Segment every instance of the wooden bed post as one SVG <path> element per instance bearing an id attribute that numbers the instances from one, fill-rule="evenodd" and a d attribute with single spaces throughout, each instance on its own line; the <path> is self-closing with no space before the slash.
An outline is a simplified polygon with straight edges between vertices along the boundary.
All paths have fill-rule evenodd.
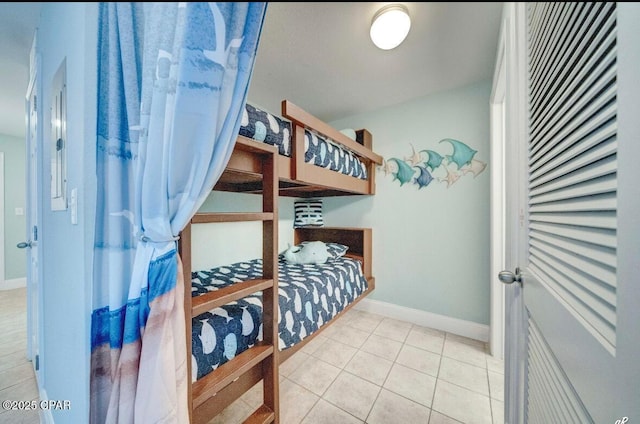
<path id="1" fill-rule="evenodd" d="M 192 338 L 191 340 L 192 328 L 191 313 L 192 309 L 191 274 L 191 223 L 190 221 L 182 231 L 178 243 L 178 249 L 182 265 L 184 285 L 184 305 L 186 337 L 186 346 L 187 384 L 189 420 L 192 423 L 192 412 L 193 408 L 192 403 L 192 364 L 191 360 L 192 352 Z"/>
<path id="2" fill-rule="evenodd" d="M 274 218 L 270 221 L 263 221 L 263 279 L 273 279 L 273 285 L 263 291 L 263 344 L 273 345 L 273 354 L 263 362 L 264 394 L 264 404 L 274 412 L 274 423 L 279 423 L 279 346 L 278 323 L 279 300 L 278 285 L 278 195 L 279 181 L 277 171 L 277 159 L 274 154 L 265 158 L 263 162 L 263 212 L 272 213 Z"/>

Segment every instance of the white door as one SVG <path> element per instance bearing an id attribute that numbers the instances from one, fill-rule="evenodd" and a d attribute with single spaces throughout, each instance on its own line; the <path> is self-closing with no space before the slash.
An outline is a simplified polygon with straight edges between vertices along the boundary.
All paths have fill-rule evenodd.
<path id="1" fill-rule="evenodd" d="M 507 330 L 505 423 L 640 423 L 640 218 L 640 99 L 640 5 L 631 3 L 519 3 L 513 7 L 516 37 L 514 44 L 520 53 L 519 86 L 523 94 L 511 113 L 520 123 L 512 134 L 516 153 L 510 158 L 519 166 L 519 185 L 510 193 L 517 197 L 518 210 L 512 216 L 512 247 L 520 274 L 511 269 L 499 276 L 507 284 L 507 324 L 513 327 Z"/>
<path id="2" fill-rule="evenodd" d="M 39 323 L 40 297 L 38 258 L 38 247 L 39 187 L 40 168 L 38 164 L 38 156 L 40 133 L 38 118 L 38 78 L 37 66 L 31 76 L 26 99 L 27 130 L 26 135 L 26 161 L 27 187 L 26 241 L 17 246 L 26 249 L 27 257 L 27 300 L 28 338 L 28 354 L 32 362 L 37 378 L 42 384 L 40 368 L 40 346 L 39 341 L 40 327 Z"/>

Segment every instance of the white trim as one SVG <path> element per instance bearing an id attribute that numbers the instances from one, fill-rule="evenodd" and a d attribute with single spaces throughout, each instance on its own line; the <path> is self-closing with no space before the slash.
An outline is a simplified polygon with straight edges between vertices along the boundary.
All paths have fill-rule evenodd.
<path id="1" fill-rule="evenodd" d="M 6 280 L 0 284 L 0 291 L 5 290 L 9 290 L 26 287 L 27 281 L 26 277 L 22 277 L 24 278 L 18 278 L 14 279 Z"/>
<path id="2" fill-rule="evenodd" d="M 485 342 L 489 341 L 489 326 L 473 322 L 428 312 L 372 299 L 363 299 L 354 306 L 355 309 L 380 315 L 391 318 L 409 322 L 414 324 L 439 330 Z"/>
<path id="3" fill-rule="evenodd" d="M 0 152 L 0 288 L 5 280 L 5 216 L 4 211 L 5 207 L 4 188 L 4 152 Z"/>
<path id="4" fill-rule="evenodd" d="M 490 103 L 491 125 L 491 147 L 490 160 L 493 165 L 491 169 L 490 212 L 491 229 L 490 254 L 490 326 L 489 345 L 491 354 L 495 357 L 500 359 L 504 358 L 504 331 L 505 323 L 504 312 L 505 296 L 503 284 L 497 279 L 498 273 L 505 269 L 505 216 L 506 212 L 505 197 L 505 163 L 506 124 L 505 120 L 506 106 L 506 39 L 507 23 L 504 15 L 501 24 L 496 62 Z"/>
<path id="5" fill-rule="evenodd" d="M 39 407 L 38 409 L 40 418 L 40 422 L 44 424 L 55 424 L 51 410 L 52 409 L 44 409 Z M 45 388 L 39 388 L 39 402 L 45 401 L 49 400 Z"/>

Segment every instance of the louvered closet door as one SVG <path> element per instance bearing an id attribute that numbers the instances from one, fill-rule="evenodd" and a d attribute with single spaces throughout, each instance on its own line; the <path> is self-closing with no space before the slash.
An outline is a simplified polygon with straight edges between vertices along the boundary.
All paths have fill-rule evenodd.
<path id="1" fill-rule="evenodd" d="M 640 423 L 640 270 L 640 148 L 639 111 L 640 17 L 638 4 L 549 2 L 526 4 L 527 76 L 526 173 L 523 177 L 526 194 L 521 255 L 524 330 L 521 336 L 524 344 L 524 420 L 529 423 Z"/>

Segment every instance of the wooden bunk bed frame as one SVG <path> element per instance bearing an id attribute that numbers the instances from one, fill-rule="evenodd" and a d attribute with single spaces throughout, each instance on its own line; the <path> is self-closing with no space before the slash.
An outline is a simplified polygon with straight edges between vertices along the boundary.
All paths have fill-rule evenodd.
<path id="1" fill-rule="evenodd" d="M 381 157 L 371 151 L 372 137 L 365 129 L 357 131 L 357 142 L 351 139 L 286 100 L 282 104 L 282 114 L 292 122 L 292 158 L 280 155 L 274 147 L 239 135 L 230 160 L 214 190 L 261 194 L 263 199 L 263 211 L 256 213 L 197 213 L 181 233 L 179 248 L 182 261 L 185 285 L 185 321 L 187 338 L 186 342 L 188 378 L 191 379 L 192 318 L 212 309 L 262 290 L 263 302 L 263 340 L 195 382 L 189 384 L 188 397 L 191 424 L 206 423 L 262 379 L 264 386 L 263 404 L 244 423 L 279 423 L 279 386 L 278 365 L 308 343 L 374 289 L 375 285 L 371 264 L 372 252 L 372 231 L 366 228 L 310 227 L 294 229 L 294 243 L 315 240 L 340 243 L 350 247 L 346 256 L 361 260 L 368 288 L 333 319 L 295 345 L 282 351 L 278 348 L 278 208 L 278 196 L 317 197 L 375 193 L 375 166 L 382 163 Z M 263 278 L 247 281 L 195 297 L 191 294 L 191 227 L 194 223 L 261 221 L 263 225 Z M 368 180 L 362 180 L 304 162 L 304 129 L 310 129 L 340 144 L 358 155 L 367 165 Z"/>
<path id="2" fill-rule="evenodd" d="M 382 164 L 382 157 L 372 151 L 372 135 L 365 129 L 357 130 L 355 141 L 305 111 L 289 101 L 283 100 L 281 105 L 282 109 L 282 116 L 291 121 L 292 157 L 277 155 L 279 187 L 279 196 L 304 197 L 328 197 L 359 194 L 370 195 L 375 194 L 375 167 Z M 346 175 L 305 162 L 305 128 L 328 138 L 357 155 L 367 167 L 368 180 L 363 180 Z M 242 149 L 234 150 L 226 169 L 213 190 L 250 193 L 260 193 L 262 189 L 261 164 L 259 157 Z M 251 144 L 256 142 L 246 137 L 238 136 L 238 143 L 246 142 Z"/>

